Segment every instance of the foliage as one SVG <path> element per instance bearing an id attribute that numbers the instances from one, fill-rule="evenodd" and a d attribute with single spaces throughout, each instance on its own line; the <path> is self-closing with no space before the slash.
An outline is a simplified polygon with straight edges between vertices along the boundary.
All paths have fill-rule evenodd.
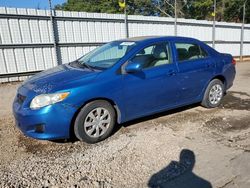
<path id="1" fill-rule="evenodd" d="M 174 7 L 175 0 L 127 0 L 127 10 L 128 14 L 144 15 L 148 16 L 152 15 L 157 16 L 169 16 L 174 17 L 175 14 Z M 120 0 L 68 0 L 67 2 L 61 5 L 56 5 L 55 9 L 61 10 L 72 11 L 98 12 L 99 13 L 123 13 L 123 9 L 120 8 L 118 2 Z M 213 18 L 212 14 L 213 10 L 213 6 L 214 0 L 177 0 L 177 16 L 185 18 L 200 19 L 212 20 Z M 216 7 L 216 20 L 221 21 L 229 21 L 238 22 L 242 21 L 242 16 L 244 0 L 217 0 Z M 248 0 L 246 4 L 246 22 L 250 24 L 250 0 Z"/>
<path id="2" fill-rule="evenodd" d="M 121 13 L 124 11 L 119 7 L 118 0 L 68 0 L 67 2 L 61 5 L 57 5 L 56 4 L 55 9 L 61 10 L 72 11 L 84 11 L 88 12 L 107 13 Z M 127 0 L 127 6 L 128 14 L 149 15 L 154 15 L 156 11 L 154 8 L 151 0 Z"/>
<path id="3" fill-rule="evenodd" d="M 244 1 L 242 0 L 227 0 L 226 5 L 225 14 L 224 12 L 225 17 L 225 21 L 241 22 L 243 17 L 243 5 Z M 246 9 L 245 13 L 246 13 L 245 17 L 245 21 L 246 23 L 250 23 L 250 0 L 248 0 L 246 4 Z"/>

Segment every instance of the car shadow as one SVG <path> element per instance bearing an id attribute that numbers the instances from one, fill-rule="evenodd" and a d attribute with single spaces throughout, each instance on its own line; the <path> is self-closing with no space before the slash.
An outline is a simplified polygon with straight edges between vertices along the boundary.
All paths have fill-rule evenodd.
<path id="1" fill-rule="evenodd" d="M 211 188 L 212 186 L 210 182 L 200 177 L 193 172 L 193 169 L 195 165 L 196 160 L 195 159 L 195 155 L 193 151 L 187 149 L 183 149 L 180 154 L 179 161 L 172 161 L 164 168 L 158 172 L 152 175 L 148 182 L 148 186 L 151 188 L 177 188 L 175 187 L 182 188 Z"/>
<path id="2" fill-rule="evenodd" d="M 223 99 L 222 104 L 217 108 L 225 109 L 244 110 L 250 110 L 250 94 L 243 92 L 229 91 L 227 93 Z M 115 134 L 123 127 L 128 127 L 135 124 L 140 123 L 154 119 L 168 115 L 169 115 L 185 111 L 189 109 L 194 108 L 200 106 L 200 103 L 197 103 L 193 104 L 162 112 L 140 118 L 133 120 L 120 124 L 116 124 L 113 131 L 111 136 Z M 71 135 L 69 139 L 54 140 L 53 142 L 60 143 L 71 142 L 73 143 L 79 140 L 74 136 L 73 128 L 70 134 Z"/>
<path id="3" fill-rule="evenodd" d="M 224 97 L 222 101 L 222 104 L 217 108 L 224 109 L 245 110 L 250 110 L 250 94 L 243 92 L 229 91 Z M 200 106 L 200 103 L 196 103 L 194 104 L 193 104 L 181 107 L 175 109 L 169 110 L 140 118 L 123 123 L 117 126 L 116 127 L 114 132 L 118 132 L 121 127 L 127 127 L 131 125 L 143 122 L 161 117 L 177 113 Z"/>
<path id="4" fill-rule="evenodd" d="M 194 108 L 201 105 L 199 104 L 201 103 L 196 103 L 194 104 L 193 104 L 181 107 L 175 109 L 167 110 L 163 112 L 158 113 L 151 115 L 146 116 L 141 118 L 135 119 L 124 123 L 118 124 L 115 127 L 113 133 L 114 134 L 119 131 L 122 127 L 128 127 L 135 124 L 140 123 L 151 120 L 168 115 L 174 114 L 180 112 L 185 111 L 189 109 Z"/>
<path id="5" fill-rule="evenodd" d="M 197 104 L 193 104 L 186 106 L 174 109 L 151 115 L 140 118 L 133 120 L 120 124 L 116 124 L 113 131 L 111 135 L 112 136 L 118 132 L 122 127 L 126 127 L 139 123 L 154 119 L 164 116 L 180 112 L 196 107 L 200 105 L 199 103 L 195 103 Z M 52 142 L 57 143 L 67 143 L 69 142 L 74 143 L 78 141 L 79 141 L 76 137 L 72 128 L 70 131 L 70 138 L 66 139 L 49 140 Z"/>

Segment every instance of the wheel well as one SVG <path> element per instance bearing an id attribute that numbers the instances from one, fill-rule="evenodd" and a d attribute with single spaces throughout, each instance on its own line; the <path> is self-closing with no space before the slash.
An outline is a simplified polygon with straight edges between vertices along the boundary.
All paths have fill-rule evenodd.
<path id="1" fill-rule="evenodd" d="M 215 77 L 211 80 L 218 79 L 221 81 L 222 81 L 222 82 L 226 88 L 226 80 L 224 76 L 220 75 L 219 75 Z"/>
<path id="2" fill-rule="evenodd" d="M 73 117 L 71 120 L 70 129 L 70 138 L 74 138 L 75 137 L 74 130 L 74 123 L 76 119 L 76 118 L 80 111 L 85 105 L 89 103 L 97 100 L 101 100 L 109 102 L 113 107 L 115 111 L 116 115 L 117 122 L 119 123 L 120 121 L 120 111 L 118 107 L 114 102 L 114 101 L 111 100 L 106 98 L 95 98 L 87 101 L 82 105 L 78 108 Z"/>

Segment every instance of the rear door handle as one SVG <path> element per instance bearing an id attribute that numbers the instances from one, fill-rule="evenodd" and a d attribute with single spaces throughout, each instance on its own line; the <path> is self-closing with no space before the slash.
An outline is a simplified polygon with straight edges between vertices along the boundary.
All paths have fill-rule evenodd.
<path id="1" fill-rule="evenodd" d="M 207 67 L 212 67 L 213 65 L 211 63 L 207 63 Z"/>
<path id="2" fill-rule="evenodd" d="M 169 70 L 167 74 L 168 76 L 172 76 L 176 75 L 176 71 L 174 70 Z"/>
<path id="3" fill-rule="evenodd" d="M 208 64 L 207 63 L 206 68 L 215 68 L 216 67 L 215 64 Z"/>
<path id="4" fill-rule="evenodd" d="M 215 67 L 215 63 L 208 62 L 210 63 L 206 63 L 206 67 L 208 68 Z"/>

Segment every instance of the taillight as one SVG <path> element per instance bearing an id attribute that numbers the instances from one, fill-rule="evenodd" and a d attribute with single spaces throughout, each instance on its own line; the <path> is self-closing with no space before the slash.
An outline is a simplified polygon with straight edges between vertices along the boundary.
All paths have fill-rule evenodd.
<path id="1" fill-rule="evenodd" d="M 236 61 L 233 57 L 232 62 L 233 63 L 231 64 L 236 65 Z"/>

